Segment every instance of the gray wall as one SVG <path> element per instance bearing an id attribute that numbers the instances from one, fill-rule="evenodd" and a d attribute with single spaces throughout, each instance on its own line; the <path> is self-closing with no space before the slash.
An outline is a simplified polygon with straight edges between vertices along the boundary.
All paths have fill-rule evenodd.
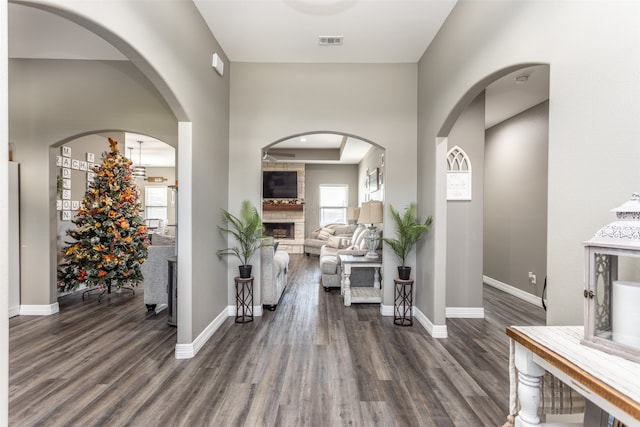
<path id="1" fill-rule="evenodd" d="M 483 92 L 464 110 L 452 128 L 448 138 L 448 149 L 458 146 L 466 153 L 471 163 L 472 171 L 472 197 L 470 201 L 462 200 L 447 202 L 447 256 L 446 307 L 482 307 L 483 226 L 484 174 L 484 148 L 485 98 Z"/>
<path id="2" fill-rule="evenodd" d="M 319 227 L 319 186 L 322 184 L 345 184 L 349 186 L 349 206 L 358 206 L 358 165 L 316 164 L 307 164 L 305 167 L 305 236 Z"/>
<path id="3" fill-rule="evenodd" d="M 636 163 L 640 155 L 640 128 L 636 125 L 640 99 L 635 91 L 637 76 L 628 71 L 637 67 L 637 59 L 628 53 L 636 50 L 638 43 L 637 23 L 640 19 L 640 3 L 621 1 L 595 2 L 458 2 L 432 44 L 419 62 L 418 126 L 419 200 L 422 208 L 435 213 L 433 238 L 419 246 L 419 280 L 425 288 L 417 296 L 417 305 L 435 324 L 444 325 L 446 274 L 446 260 L 436 251 L 446 246 L 446 213 L 442 177 L 443 151 L 437 138 L 447 136 L 453 123 L 467 104 L 495 79 L 528 64 L 550 64 L 550 72 L 548 205 L 547 252 L 548 296 L 548 324 L 583 324 L 583 302 L 582 298 L 584 263 L 582 243 L 613 218 L 610 209 L 621 204 L 636 190 L 640 173 Z M 593 23 L 598 23 L 598 31 L 593 31 Z"/>
<path id="4" fill-rule="evenodd" d="M 237 207 L 245 197 L 257 206 L 260 202 L 261 190 L 261 148 L 281 139 L 298 134 L 322 131 L 334 131 L 347 133 L 375 143 L 386 149 L 385 201 L 396 206 L 405 205 L 416 199 L 416 164 L 412 155 L 416 150 L 416 116 L 417 64 L 276 64 L 232 63 L 231 102 L 229 177 L 231 188 L 228 205 Z M 385 275 L 384 305 L 393 305 L 392 275 Z M 384 267 L 388 272 L 396 267 L 391 253 L 385 249 Z M 228 283 L 236 273 L 230 267 L 228 274 Z M 230 304 L 233 302 L 231 288 L 229 284 Z M 409 263 L 416 265 L 413 255 Z"/>
<path id="5" fill-rule="evenodd" d="M 547 201 L 549 102 L 546 101 L 487 130 L 486 134 L 485 171 L 484 275 L 537 296 L 541 296 L 546 272 L 547 246 Z M 529 285 L 528 271 L 537 275 L 537 286 Z"/>

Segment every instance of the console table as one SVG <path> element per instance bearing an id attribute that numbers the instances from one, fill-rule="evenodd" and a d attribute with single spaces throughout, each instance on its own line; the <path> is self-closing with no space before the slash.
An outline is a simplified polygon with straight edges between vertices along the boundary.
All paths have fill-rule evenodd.
<path id="1" fill-rule="evenodd" d="M 344 255 L 339 255 L 342 267 L 341 288 L 341 293 L 344 298 L 344 305 L 349 306 L 353 303 L 382 303 L 382 295 L 380 275 L 380 270 L 382 266 L 381 256 L 375 259 L 362 256 Z M 353 268 L 364 268 L 369 267 L 374 269 L 374 280 L 373 287 L 351 287 L 350 275 Z"/>
<path id="2" fill-rule="evenodd" d="M 510 339 L 511 354 L 510 359 L 511 394 L 510 413 L 515 413 L 515 397 L 517 393 L 521 408 L 515 420 L 515 426 L 532 426 L 541 425 L 537 414 L 537 408 L 540 401 L 540 378 L 546 370 L 577 391 L 586 398 L 627 425 L 634 426 L 640 425 L 640 364 L 604 352 L 581 344 L 581 340 L 584 336 L 584 326 L 512 326 L 507 328 L 506 332 Z M 518 370 L 516 383 L 514 367 Z"/>

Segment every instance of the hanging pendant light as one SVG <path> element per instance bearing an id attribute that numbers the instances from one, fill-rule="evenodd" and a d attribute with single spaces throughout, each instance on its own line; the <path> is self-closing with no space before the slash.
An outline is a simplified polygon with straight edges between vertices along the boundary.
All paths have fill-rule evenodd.
<path id="1" fill-rule="evenodd" d="M 142 167 L 141 149 L 143 141 L 142 140 L 138 140 L 139 148 L 139 158 L 138 165 L 132 167 L 132 174 L 134 177 L 145 178 L 146 176 L 146 169 L 143 165 Z M 132 149 L 131 147 L 130 150 Z"/>

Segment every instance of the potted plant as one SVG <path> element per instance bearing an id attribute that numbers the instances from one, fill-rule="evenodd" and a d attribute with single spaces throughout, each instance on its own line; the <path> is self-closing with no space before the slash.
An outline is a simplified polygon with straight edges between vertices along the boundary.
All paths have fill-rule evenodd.
<path id="1" fill-rule="evenodd" d="M 432 218 L 428 217 L 422 224 L 417 220 L 417 207 L 415 203 L 411 203 L 401 214 L 390 205 L 390 211 L 395 223 L 397 238 L 382 237 L 381 239 L 390 246 L 400 262 L 398 269 L 398 274 L 401 281 L 410 279 L 411 267 L 406 265 L 406 259 L 408 255 L 423 234 L 429 231 L 431 226 Z"/>
<path id="2" fill-rule="evenodd" d="M 247 278 L 251 276 L 252 265 L 249 264 L 250 260 L 256 251 L 263 246 L 262 240 L 263 234 L 263 225 L 259 214 L 257 210 L 248 200 L 243 200 L 239 217 L 232 214 L 225 209 L 221 209 L 223 226 L 217 226 L 222 233 L 233 235 L 239 245 L 223 249 L 216 251 L 219 257 L 230 255 L 237 257 L 240 262 L 239 271 L 241 278 Z"/>

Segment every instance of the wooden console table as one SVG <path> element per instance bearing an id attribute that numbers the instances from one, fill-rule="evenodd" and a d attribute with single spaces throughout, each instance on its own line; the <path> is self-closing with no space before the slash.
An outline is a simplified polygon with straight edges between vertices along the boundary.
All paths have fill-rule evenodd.
<path id="1" fill-rule="evenodd" d="M 532 426 L 541 425 L 537 414 L 537 408 L 540 401 L 540 378 L 546 370 L 577 391 L 587 399 L 629 426 L 640 426 L 640 364 L 579 344 L 584 335 L 584 326 L 511 326 L 505 331 L 511 340 L 511 356 L 510 360 L 511 378 L 511 396 L 510 409 L 513 413 L 515 408 L 516 382 L 513 366 L 518 369 L 517 394 L 521 408 L 516 418 L 515 426 Z"/>
<path id="2" fill-rule="evenodd" d="M 382 295 L 380 275 L 380 270 L 382 266 L 381 256 L 375 259 L 364 256 L 343 255 L 339 255 L 342 267 L 341 288 L 341 293 L 344 298 L 344 305 L 349 306 L 353 303 L 382 303 Z M 350 275 L 353 268 L 364 268 L 369 267 L 374 269 L 374 280 L 373 287 L 351 287 Z"/>

